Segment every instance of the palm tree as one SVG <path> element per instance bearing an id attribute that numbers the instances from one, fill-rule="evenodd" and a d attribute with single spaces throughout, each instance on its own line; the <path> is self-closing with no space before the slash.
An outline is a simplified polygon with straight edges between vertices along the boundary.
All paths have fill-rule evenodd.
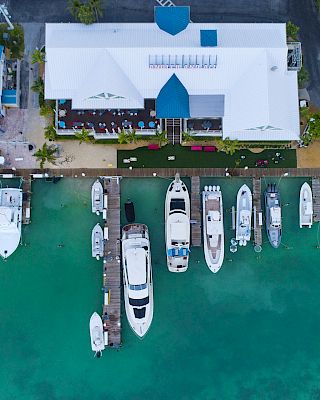
<path id="1" fill-rule="evenodd" d="M 68 9 L 71 14 L 77 19 L 78 13 L 80 8 L 82 4 L 79 0 L 71 0 L 73 1 L 69 1 L 69 4 Z"/>
<path id="2" fill-rule="evenodd" d="M 89 0 L 89 3 L 88 3 L 93 10 L 95 14 L 96 18 L 96 21 L 98 21 L 98 17 L 102 17 L 103 15 L 102 9 L 101 0 Z"/>
<path id="3" fill-rule="evenodd" d="M 57 137 L 56 128 L 52 125 L 45 127 L 45 133 L 44 135 L 45 139 L 49 140 L 50 141 L 54 141 Z"/>
<path id="4" fill-rule="evenodd" d="M 167 131 L 156 131 L 156 139 L 158 143 L 159 147 L 163 147 L 161 146 L 164 145 L 168 143 L 167 135 Z"/>
<path id="5" fill-rule="evenodd" d="M 49 145 L 45 142 L 42 147 L 42 148 L 39 149 L 32 155 L 36 157 L 38 162 L 40 162 L 40 168 L 43 169 L 45 162 L 51 163 L 51 164 L 55 165 L 56 157 L 57 147 L 53 145 Z"/>
<path id="6" fill-rule="evenodd" d="M 136 130 L 134 129 L 131 130 L 126 132 L 126 137 L 129 143 L 137 143 L 138 139 L 136 134 Z"/>
<path id="7" fill-rule="evenodd" d="M 40 107 L 40 115 L 44 117 L 51 117 L 53 113 L 53 109 L 52 108 L 49 104 L 45 103 Z"/>
<path id="8" fill-rule="evenodd" d="M 126 131 L 124 130 L 126 129 L 122 129 L 120 133 L 118 135 L 118 140 L 119 144 L 127 144 L 129 141 L 128 135 Z"/>
<path id="9" fill-rule="evenodd" d="M 38 77 L 34 82 L 32 86 L 31 87 L 32 91 L 36 92 L 40 93 L 38 94 L 44 93 L 44 82 L 42 78 L 40 77 Z"/>
<path id="10" fill-rule="evenodd" d="M 216 146 L 218 149 L 218 151 L 222 151 L 228 154 L 232 155 L 240 148 L 239 143 L 237 140 L 231 140 L 230 138 L 226 137 L 224 140 L 219 138 L 218 137 L 215 141 Z"/>
<path id="11" fill-rule="evenodd" d="M 182 138 L 184 142 L 190 142 L 194 140 L 194 137 L 188 132 L 182 132 Z"/>
<path id="12" fill-rule="evenodd" d="M 95 13 L 93 8 L 88 4 L 82 4 L 80 8 L 79 9 L 76 19 L 80 20 L 78 21 L 86 25 L 89 25 L 94 23 L 95 21 Z"/>
<path id="13" fill-rule="evenodd" d="M 33 64 L 40 63 L 38 64 L 43 64 L 45 61 L 45 53 L 39 49 L 37 47 L 32 54 L 31 63 Z"/>
<path id="14" fill-rule="evenodd" d="M 79 145 L 83 143 L 83 142 L 88 143 L 93 143 L 95 139 L 90 136 L 91 131 L 87 130 L 83 127 L 82 127 L 81 131 L 79 131 L 75 132 L 75 136 L 78 140 L 79 138 Z"/>

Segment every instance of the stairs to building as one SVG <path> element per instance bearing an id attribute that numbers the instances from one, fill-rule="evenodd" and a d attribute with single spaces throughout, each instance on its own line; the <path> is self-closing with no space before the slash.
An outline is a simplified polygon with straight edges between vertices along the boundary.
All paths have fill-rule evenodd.
<path id="1" fill-rule="evenodd" d="M 181 142 L 182 123 L 182 119 L 172 118 L 167 118 L 169 119 L 165 119 L 165 129 L 167 132 L 167 137 L 170 144 L 180 144 Z"/>

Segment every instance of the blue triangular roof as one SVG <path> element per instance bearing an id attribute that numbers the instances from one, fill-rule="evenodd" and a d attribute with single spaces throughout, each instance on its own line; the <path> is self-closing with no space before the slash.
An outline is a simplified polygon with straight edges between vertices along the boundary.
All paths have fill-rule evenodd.
<path id="1" fill-rule="evenodd" d="M 184 86 L 174 73 L 162 88 L 159 93 L 156 102 L 156 114 L 158 118 L 190 118 L 189 105 L 189 94 Z"/>
<path id="2" fill-rule="evenodd" d="M 155 21 L 159 28 L 164 31 L 174 36 L 184 30 L 188 25 L 190 21 L 190 8 L 187 6 L 168 7 L 156 6 L 154 14 L 155 14 Z"/>

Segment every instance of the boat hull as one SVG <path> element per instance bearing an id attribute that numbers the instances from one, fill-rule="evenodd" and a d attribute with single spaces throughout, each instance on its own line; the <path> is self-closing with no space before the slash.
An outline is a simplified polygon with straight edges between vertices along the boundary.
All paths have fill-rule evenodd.
<path id="1" fill-rule="evenodd" d="M 153 287 L 152 270 L 150 245 L 148 229 L 146 225 L 142 224 L 130 224 L 123 227 L 122 232 L 122 255 L 123 273 L 124 295 L 125 307 L 127 319 L 130 326 L 134 333 L 141 339 L 146 335 L 151 325 L 153 317 L 153 308 L 154 304 L 153 295 Z"/>
<path id="2" fill-rule="evenodd" d="M 237 196 L 236 222 L 236 240 L 239 241 L 239 245 L 246 245 L 250 241 L 251 237 L 251 228 L 252 206 L 252 194 L 250 188 L 244 184 L 239 190 Z"/>
<path id="3" fill-rule="evenodd" d="M 214 187 L 213 190 L 204 190 L 202 193 L 203 221 L 203 227 L 204 253 L 206 262 L 209 269 L 214 273 L 218 272 L 222 265 L 224 258 L 224 236 L 223 213 L 223 204 L 221 191 Z"/>
<path id="4" fill-rule="evenodd" d="M 98 258 L 103 257 L 104 253 L 104 242 L 103 231 L 99 223 L 97 224 L 96 224 L 92 231 L 91 239 L 92 245 L 92 257 Z"/>
<path id="5" fill-rule="evenodd" d="M 281 245 L 282 233 L 281 210 L 281 198 L 280 193 L 277 188 L 275 184 L 270 184 L 267 188 L 264 194 L 265 209 L 266 221 L 266 226 L 267 236 L 270 243 L 273 248 L 277 248 Z M 279 208 L 280 216 L 279 222 L 279 226 L 275 228 L 272 223 L 271 208 Z"/>
<path id="6" fill-rule="evenodd" d="M 311 228 L 313 223 L 313 202 L 312 191 L 310 186 L 306 181 L 302 186 L 300 190 L 299 213 L 299 224 L 300 228 L 305 227 Z"/>
<path id="7" fill-rule="evenodd" d="M 92 186 L 91 193 L 92 212 L 98 214 L 103 211 L 103 188 L 101 182 L 97 179 Z"/>
<path id="8" fill-rule="evenodd" d="M 105 348 L 103 330 L 103 326 L 101 318 L 95 311 L 91 316 L 89 325 L 90 333 L 91 345 L 92 351 L 96 352 L 97 353 L 103 351 Z"/>
<path id="9" fill-rule="evenodd" d="M 188 269 L 190 238 L 190 201 L 187 187 L 181 180 L 177 173 L 175 180 L 171 182 L 166 193 L 165 206 L 165 226 L 166 248 L 167 265 L 169 271 L 179 273 L 184 272 Z"/>

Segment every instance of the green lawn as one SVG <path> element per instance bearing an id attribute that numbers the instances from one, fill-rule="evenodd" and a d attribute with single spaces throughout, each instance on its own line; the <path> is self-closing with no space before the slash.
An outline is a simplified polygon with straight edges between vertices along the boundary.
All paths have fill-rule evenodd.
<path id="1" fill-rule="evenodd" d="M 230 156 L 222 152 L 191 151 L 190 147 L 185 147 L 178 145 L 168 145 L 158 150 L 150 150 L 146 147 L 138 148 L 134 150 L 118 150 L 118 167 L 120 168 L 132 166 L 137 167 L 144 167 L 148 168 L 156 167 L 160 168 L 173 167 L 183 168 L 181 167 L 218 168 L 227 167 L 232 168 L 237 167 L 242 168 L 246 166 L 250 168 L 255 166 L 257 160 L 269 160 L 268 168 L 294 168 L 297 166 L 296 155 L 296 150 L 280 149 L 265 150 L 259 154 L 255 154 L 247 150 L 243 150 L 237 151 L 234 155 Z M 123 159 L 128 159 L 131 157 L 136 157 L 137 161 L 130 164 L 123 163 Z M 175 156 L 175 161 L 168 161 L 168 156 Z M 276 157 L 276 153 L 280 153 L 280 155 L 283 159 Z M 240 157 L 245 155 L 245 159 Z"/>

